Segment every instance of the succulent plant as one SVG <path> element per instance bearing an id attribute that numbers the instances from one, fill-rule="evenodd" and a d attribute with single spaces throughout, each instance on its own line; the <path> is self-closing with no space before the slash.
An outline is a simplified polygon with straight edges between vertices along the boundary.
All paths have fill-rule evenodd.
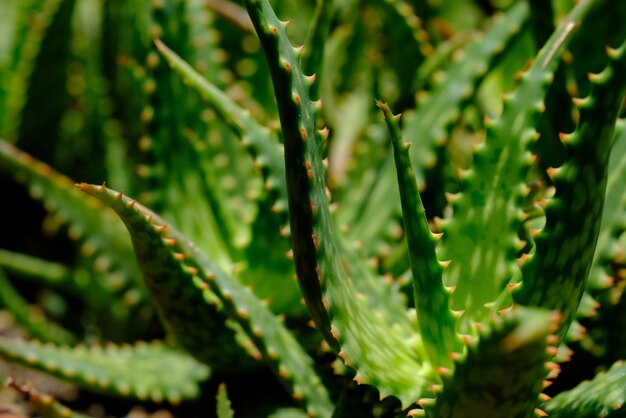
<path id="1" fill-rule="evenodd" d="M 229 1 L 163 0 L 159 1 L 31 0 L 6 9 L 13 35 L 13 52 L 0 57 L 0 135 L 0 169 L 24 185 L 51 213 L 44 224 L 50 231 L 65 225 L 78 250 L 71 266 L 11 250 L 0 250 L 0 302 L 33 340 L 0 336 L 0 357 L 67 380 L 87 390 L 145 401 L 178 403 L 201 396 L 206 378 L 233 380 L 253 370 L 269 368 L 294 400 L 289 406 L 267 399 L 274 417 L 424 416 L 438 417 L 625 416 L 626 382 L 624 327 L 623 256 L 626 211 L 626 127 L 619 114 L 626 92 L 626 31 L 599 36 L 596 30 L 626 15 L 626 7 L 601 0 L 514 3 L 479 35 L 460 30 L 453 36 L 435 13 L 464 25 L 456 12 L 480 10 L 471 2 L 459 2 L 458 9 L 430 6 L 428 2 L 323 0 L 299 8 L 277 0 L 273 6 L 302 18 L 313 15 L 308 29 L 296 24 L 291 34 L 267 0 L 245 0 L 245 9 Z M 544 394 L 573 350 L 592 356 L 603 371 L 589 381 Z M 39 414 L 50 417 L 80 415 L 12 379 L 9 384 L 30 399 Z M 234 416 L 224 386 L 219 387 L 216 405 L 218 418 Z M 39 308 L 23 283 L 8 279 L 3 271 L 43 287 Z M 45 68 L 55 51 L 68 64 L 66 78 Z M 41 147 L 35 136 L 58 129 L 54 142 Z M 49 164 L 90 180 L 76 184 Z M 513 73 L 535 54 L 535 44 L 542 47 L 523 72 Z M 233 82 L 232 67 L 247 85 Z M 290 37 L 305 39 L 303 47 L 295 47 Z M 70 107 L 41 96 L 66 99 Z M 565 14 L 556 28 L 552 16 Z"/>

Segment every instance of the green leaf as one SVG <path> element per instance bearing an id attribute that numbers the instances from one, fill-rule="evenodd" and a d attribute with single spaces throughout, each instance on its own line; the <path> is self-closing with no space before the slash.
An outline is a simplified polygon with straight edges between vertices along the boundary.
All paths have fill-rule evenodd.
<path id="1" fill-rule="evenodd" d="M 185 257 L 175 248 L 176 240 L 162 235 L 167 228 L 164 221 L 158 222 L 150 212 L 134 209 L 136 202 L 123 197 L 121 193 L 108 192 L 106 187 L 101 187 L 79 184 L 79 188 L 98 198 L 118 212 L 130 232 L 135 252 L 144 280 L 165 327 L 181 346 L 199 360 L 212 367 L 221 369 L 244 368 L 250 367 L 251 362 L 246 353 L 237 340 L 237 331 L 226 325 L 228 317 L 214 294 L 198 281 L 196 269 L 191 268 L 183 263 Z"/>
<path id="2" fill-rule="evenodd" d="M 161 301 L 167 303 L 161 307 L 162 315 L 178 321 L 169 328 L 197 349 L 227 352 L 231 360 L 242 362 L 246 359 L 234 350 L 233 344 L 229 342 L 216 344 L 206 326 L 197 321 L 215 321 L 219 326 L 219 318 L 215 318 L 216 313 L 208 311 L 206 315 L 197 314 L 193 311 L 209 310 L 217 298 L 230 318 L 235 321 L 253 343 L 253 347 L 246 346 L 251 353 L 258 350 L 271 368 L 286 385 L 296 399 L 302 399 L 311 413 L 320 417 L 330 417 L 333 408 L 325 388 L 314 370 L 311 358 L 307 355 L 294 336 L 272 312 L 247 288 L 209 259 L 187 238 L 155 214 L 135 201 L 105 187 L 82 184 L 77 186 L 100 199 L 112 208 L 124 221 L 130 233 L 145 276 L 154 279 L 152 286 L 159 286 L 172 293 L 161 295 Z M 206 301 L 198 300 L 197 290 L 202 290 Z"/>
<path id="3" fill-rule="evenodd" d="M 30 342 L 0 336 L 0 356 L 7 360 L 19 363 L 25 366 L 37 369 L 71 382 L 83 388 L 103 393 L 157 402 L 165 401 L 176 403 L 184 399 L 196 398 L 200 392 L 199 384 L 209 376 L 209 369 L 188 356 L 157 343 L 116 346 L 111 344 L 104 347 L 98 346 L 82 346 L 72 347 Z"/>
<path id="4" fill-rule="evenodd" d="M 25 329 L 28 334 L 36 338 L 45 342 L 50 342 L 58 344 L 72 344 L 75 339 L 71 333 L 58 325 L 46 319 L 41 312 L 28 305 L 28 304 L 11 284 L 1 268 L 0 270 L 0 306 L 10 312 L 21 327 Z"/>
<path id="5" fill-rule="evenodd" d="M 372 288 L 371 273 L 344 243 L 331 218 L 325 178 L 325 170 L 320 151 L 324 140 L 324 133 L 318 133 L 315 125 L 316 105 L 310 100 L 308 90 L 313 80 L 302 73 L 298 61 L 301 50 L 292 46 L 286 36 L 284 22 L 279 21 L 268 2 L 261 0 L 246 1 L 246 6 L 265 51 L 275 89 L 285 146 L 285 153 L 293 251 L 298 279 L 306 302 L 316 324 L 328 342 L 350 366 L 357 370 L 356 381 L 376 385 L 383 397 L 391 395 L 398 397 L 406 405 L 429 391 L 436 378 L 429 367 L 418 357 L 420 341 L 410 341 L 415 336 L 403 326 L 394 327 L 392 321 L 397 318 L 374 308 L 379 302 L 369 298 L 363 287 Z M 387 302 L 393 301 L 386 295 Z"/>
<path id="6" fill-rule="evenodd" d="M 240 139 L 243 147 L 250 151 L 255 159 L 255 163 L 263 172 L 265 179 L 265 189 L 274 192 L 276 201 L 274 211 L 285 211 L 287 207 L 287 197 L 283 159 L 283 153 L 278 140 L 268 129 L 257 122 L 246 110 L 242 108 L 219 89 L 205 78 L 159 40 L 155 40 L 155 44 L 160 53 L 164 56 L 173 70 L 177 72 L 188 85 L 199 93 L 202 98 L 210 104 Z"/>
<path id="7" fill-rule="evenodd" d="M 593 92 L 588 98 L 576 102 L 580 112 L 580 120 L 573 134 L 561 136 L 568 154 L 565 164 L 550 173 L 557 192 L 545 208 L 546 224 L 535 240 L 536 246 L 535 252 L 522 267 L 523 281 L 520 290 L 513 295 L 517 303 L 560 310 L 565 316 L 561 336 L 565 333 L 575 314 L 583 294 L 591 266 L 600 229 L 608 175 L 607 171 L 617 116 L 626 92 L 626 43 L 619 49 L 609 51 L 610 64 L 599 74 L 591 77 Z"/>
<path id="8" fill-rule="evenodd" d="M 453 364 L 449 354 L 462 352 L 462 343 L 456 332 L 456 320 L 449 306 L 449 292 L 443 287 L 442 274 L 445 266 L 437 258 L 435 246 L 438 239 L 430 230 L 409 156 L 409 144 L 405 144 L 400 132 L 399 117 L 392 114 L 387 104 L 377 102 L 383 113 L 390 132 L 393 146 L 405 228 L 413 277 L 415 304 L 422 337 L 431 363 L 436 367 L 449 367 Z"/>
<path id="9" fill-rule="evenodd" d="M 611 278 L 613 275 L 608 266 L 617 258 L 623 249 L 618 240 L 626 228 L 626 184 L 623 180 L 626 176 L 626 120 L 620 119 L 617 123 L 609 162 L 606 192 L 601 224 L 601 228 L 598 239 L 592 267 L 589 274 L 587 288 L 591 290 L 603 289 L 609 287 L 614 282 Z"/>
<path id="10" fill-rule="evenodd" d="M 325 47 L 327 39 L 330 29 L 334 12 L 334 0 L 317 0 L 317 4 L 310 24 L 308 30 L 305 46 L 301 60 L 301 64 L 304 72 L 308 74 L 315 73 L 318 83 L 314 83 L 311 87 L 310 96 L 314 98 L 318 96 L 317 90 L 320 84 L 319 80 L 323 66 Z"/>
<path id="11" fill-rule="evenodd" d="M 249 238 L 251 221 L 254 217 L 255 205 L 245 197 L 248 177 L 252 177 L 252 162 L 234 158 L 230 151 L 238 152 L 240 147 L 231 147 L 218 136 L 220 147 L 215 156 L 223 159 L 222 170 L 215 160 L 212 172 L 213 178 L 209 182 L 202 157 L 189 141 L 180 141 L 186 137 L 196 135 L 201 138 L 208 133 L 208 127 L 198 122 L 202 119 L 202 108 L 196 95 L 189 95 L 180 77 L 172 72 L 165 60 L 160 60 L 156 51 L 152 50 L 149 55 L 148 73 L 143 85 L 153 84 L 142 106 L 147 110 L 147 116 L 144 120 L 148 146 L 142 157 L 145 171 L 144 186 L 149 192 L 149 204 L 165 217 L 171 220 L 196 243 L 206 249 L 222 267 L 228 266 L 240 252 L 236 243 L 245 243 Z M 187 56 L 189 29 L 185 16 L 186 3 L 179 0 L 166 0 L 152 5 L 153 25 L 158 28 L 162 40 L 180 52 L 183 57 Z M 217 175 L 225 173 L 224 167 L 228 167 L 228 181 Z M 237 205 L 230 199 L 235 195 L 241 195 Z M 249 211 L 253 214 L 244 216 Z"/>
<path id="12" fill-rule="evenodd" d="M 555 367 L 546 363 L 549 359 L 548 348 L 555 349 L 546 342 L 557 339 L 552 333 L 557 330 L 559 315 L 540 309 L 518 308 L 501 317 L 495 318 L 480 335 L 478 341 L 468 344 L 467 353 L 455 361 L 454 370 L 440 369 L 443 380 L 443 387 L 436 391 L 436 399 L 424 399 L 418 402 L 426 412 L 425 416 L 436 418 L 473 418 L 477 417 L 492 418 L 530 418 L 539 402 L 539 396 L 543 387 L 543 381 L 547 374 L 547 367 Z"/>
<path id="13" fill-rule="evenodd" d="M 608 371 L 598 374 L 590 381 L 585 381 L 572 389 L 561 393 L 545 403 L 542 407 L 551 418 L 594 418 L 599 417 L 614 418 L 623 417 L 626 413 L 626 366 L 622 360 L 612 365 Z"/>
<path id="14" fill-rule="evenodd" d="M 89 279 L 86 272 L 78 273 L 73 271 L 63 264 L 44 260 L 39 258 L 26 255 L 5 250 L 0 250 L 0 267 L 8 273 L 41 285 L 50 288 L 66 291 L 75 295 L 81 295 L 89 289 L 95 284 Z M 111 295 L 100 293 L 92 296 L 98 298 L 105 295 L 103 299 L 110 302 Z"/>
<path id="15" fill-rule="evenodd" d="M 459 59 L 446 70 L 445 77 L 419 104 L 415 112 L 405 112 L 402 136 L 415 142 L 410 151 L 412 165 L 419 183 L 424 185 L 424 171 L 435 164 L 435 149 L 446 143 L 446 129 L 450 124 L 459 119 L 463 105 L 471 97 L 473 89 L 483 80 L 489 69 L 503 52 L 508 44 L 518 35 L 523 23 L 527 19 L 528 9 L 526 2 L 520 2 L 505 15 L 495 20 L 484 35 L 467 43 L 459 52 Z M 396 189 L 391 154 L 373 189 L 368 193 L 371 197 L 363 203 L 363 208 L 358 219 L 345 220 L 351 225 L 355 236 L 367 245 L 374 244 L 394 212 L 398 210 L 399 197 Z"/>
<path id="16" fill-rule="evenodd" d="M 234 418 L 234 413 L 231 407 L 231 403 L 229 399 L 227 394 L 226 385 L 222 383 L 218 386 L 217 401 L 217 418 Z"/>
<path id="17" fill-rule="evenodd" d="M 526 181 L 531 162 L 531 145 L 535 143 L 535 123 L 543 107 L 543 99 L 553 73 L 559 64 L 560 56 L 571 39 L 575 29 L 595 2 L 587 0 L 579 3 L 562 23 L 538 55 L 530 68 L 521 78 L 516 90 L 504 99 L 504 108 L 500 117 L 487 123 L 487 138 L 475 151 L 473 167 L 461 176 L 460 192 L 452 197 L 453 217 L 442 222 L 441 259 L 452 261 L 444 273 L 444 281 L 447 286 L 456 286 L 452 299 L 452 310 L 465 310 L 461 320 L 461 332 L 466 333 L 472 332 L 471 321 L 485 321 L 494 303 L 507 283 L 518 273 L 518 265 L 510 261 L 515 259 L 522 246 L 517 234 L 523 219 L 521 203 L 526 191 Z"/>
<path id="18" fill-rule="evenodd" d="M 8 143 L 0 139 L 0 169 L 28 187 L 31 195 L 35 198 L 43 201 L 45 207 L 69 226 L 68 234 L 75 239 L 79 239 L 83 242 L 81 250 L 84 256 L 97 256 L 96 269 L 112 278 L 111 283 L 94 283 L 98 291 L 121 295 L 130 290 L 134 293 L 138 292 L 139 298 L 127 298 L 133 304 L 145 302 L 146 298 L 145 288 L 141 286 L 140 273 L 134 258 L 131 244 L 121 222 L 109 213 L 100 202 L 80 192 L 73 186 L 74 182 L 65 176 L 57 172 L 48 165 L 38 161 L 29 155 L 18 150 Z"/>
<path id="19" fill-rule="evenodd" d="M 308 418 L 307 414 L 303 411 L 299 409 L 293 408 L 281 408 L 267 417 L 270 418 Z"/>
<path id="20" fill-rule="evenodd" d="M 48 30 L 52 24 L 58 11 L 66 0 L 26 0 L 18 4 L 16 31 L 14 37 L 14 49 L 12 58 L 9 62 L 8 81 L 2 85 L 6 90 L 6 96 L 0 105 L 2 112 L 0 119 L 0 135 L 13 143 L 18 139 L 18 134 L 23 116 L 22 112 L 29 97 L 28 92 L 31 85 L 33 74 L 38 70 L 37 60 L 41 52 L 44 39 L 48 34 Z"/>
<path id="21" fill-rule="evenodd" d="M 301 312 L 300 293 L 296 285 L 287 285 L 280 288 L 285 292 L 277 292 L 275 283 L 293 275 L 292 263 L 283 256 L 289 250 L 287 240 L 277 234 L 284 225 L 287 214 L 287 196 L 283 150 L 275 133 L 258 123 L 251 115 L 210 82 L 161 42 L 157 40 L 155 43 L 159 51 L 166 59 L 171 67 L 183 78 L 184 82 L 198 92 L 216 111 L 240 140 L 241 145 L 253 156 L 255 166 L 261 170 L 265 180 L 264 189 L 267 194 L 259 203 L 257 217 L 251 226 L 253 239 L 249 239 L 243 258 L 237 260 L 246 264 L 238 278 L 254 287 L 256 294 L 263 299 L 270 297 L 272 309 L 276 312 Z M 198 148 L 216 148 L 213 144 L 205 144 L 198 139 Z M 205 158 L 206 166 L 215 166 L 217 159 Z M 214 189 L 221 187 L 223 182 L 215 182 Z M 275 248 L 278 250 L 268 254 L 267 248 Z"/>

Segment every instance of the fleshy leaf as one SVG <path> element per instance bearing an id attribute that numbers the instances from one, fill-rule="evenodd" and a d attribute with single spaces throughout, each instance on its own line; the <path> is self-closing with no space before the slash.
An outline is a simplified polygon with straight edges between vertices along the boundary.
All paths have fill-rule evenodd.
<path id="1" fill-rule="evenodd" d="M 412 165 L 418 181 L 423 185 L 425 170 L 435 164 L 435 149 L 445 143 L 447 126 L 459 119 L 463 105 L 471 96 L 473 89 L 483 80 L 489 69 L 505 49 L 506 45 L 518 36 L 522 25 L 528 14 L 527 2 L 519 2 L 505 15 L 496 20 L 483 36 L 469 42 L 458 52 L 459 59 L 447 69 L 444 81 L 439 84 L 419 104 L 415 112 L 407 112 L 404 116 L 404 123 L 402 129 L 402 137 L 415 139 L 414 144 L 410 150 Z M 369 245 L 374 244 L 394 211 L 399 211 L 399 196 L 396 189 L 391 154 L 382 172 L 364 205 L 359 218 L 344 220 L 351 225 L 355 236 Z"/>
<path id="2" fill-rule="evenodd" d="M 623 180 L 626 176 L 626 120 L 618 120 L 613 142 L 609 164 L 605 199 L 601 223 L 602 227 L 599 234 L 593 264 L 589 276 L 587 287 L 592 290 L 605 288 L 614 282 L 609 278 L 613 275 L 607 270 L 607 264 L 613 262 L 623 249 L 618 239 L 626 228 L 626 184 Z"/>
<path id="3" fill-rule="evenodd" d="M 162 235 L 166 229 L 164 221 L 155 226 L 155 220 L 151 214 L 133 208 L 137 203 L 119 194 L 114 197 L 108 194 L 106 188 L 82 184 L 76 186 L 101 200 L 117 211 L 123 211 L 121 217 L 130 232 L 135 252 L 144 280 L 166 328 L 181 346 L 199 360 L 215 368 L 245 368 L 250 366 L 251 361 L 237 341 L 236 331 L 227 326 L 228 319 L 215 295 L 198 282 L 197 272 L 182 263 L 183 257 L 174 246 L 176 241 Z"/>
<path id="4" fill-rule="evenodd" d="M 14 317 L 20 326 L 25 329 L 27 333 L 33 337 L 46 342 L 50 342 L 58 344 L 72 344 L 75 339 L 71 333 L 58 325 L 46 319 L 40 311 L 31 309 L 27 303 L 12 285 L 4 273 L 0 268 L 0 306 L 9 311 Z"/>
<path id="5" fill-rule="evenodd" d="M 547 342 L 557 339 L 552 333 L 557 330 L 559 315 L 543 310 L 531 308 L 519 308 L 501 318 L 494 319 L 481 334 L 477 342 L 470 343 L 467 349 L 467 354 L 456 360 L 453 370 L 439 369 L 443 379 L 443 387 L 436 395 L 436 400 L 424 399 L 417 402 L 425 409 L 427 417 L 440 418 L 472 418 L 476 417 L 493 418 L 509 417 L 514 418 L 530 418 L 539 402 L 539 396 L 543 388 L 543 381 L 552 365 L 545 364 L 549 359 L 548 348 L 554 348 Z"/>
<path id="6" fill-rule="evenodd" d="M 452 261 L 444 274 L 445 285 L 457 287 L 452 296 L 452 310 L 464 310 L 461 325 L 462 333 L 471 332 L 470 321 L 485 321 L 490 308 L 485 304 L 491 304 L 498 298 L 506 284 L 518 273 L 517 265 L 510 261 L 515 258 L 522 245 L 517 235 L 523 218 L 521 203 L 526 191 L 526 181 L 531 162 L 530 146 L 535 143 L 536 132 L 533 127 L 543 107 L 543 99 L 553 73 L 558 66 L 560 56 L 571 39 L 575 29 L 595 2 L 587 0 L 579 3 L 562 23 L 539 53 L 530 69 L 522 76 L 516 90 L 505 99 L 502 114 L 497 120 L 487 122 L 487 138 L 474 153 L 474 165 L 461 176 L 460 193 L 452 197 L 453 217 L 442 222 L 441 230 L 444 234 L 441 243 L 441 258 Z"/>
<path id="7" fill-rule="evenodd" d="M 48 165 L 38 161 L 29 155 L 18 150 L 8 143 L 0 139 L 0 170 L 8 173 L 21 183 L 25 183 L 33 197 L 43 201 L 46 208 L 68 224 L 70 237 L 83 240 L 82 251 L 84 255 L 100 255 L 97 268 L 104 272 L 108 272 L 110 276 L 116 276 L 115 286 L 99 285 L 101 291 L 117 294 L 121 294 L 130 288 L 137 289 L 140 297 L 134 303 L 142 302 L 146 300 L 145 290 L 141 285 L 139 270 L 133 256 L 131 244 L 127 237 L 122 223 L 108 213 L 100 202 L 80 192 L 73 187 L 74 182 L 65 176 L 57 172 Z"/>
<path id="8" fill-rule="evenodd" d="M 148 66 L 147 82 L 153 85 L 144 104 L 151 114 L 145 118 L 147 143 L 143 157 L 145 175 L 145 186 L 149 191 L 149 204 L 165 217 L 171 220 L 191 239 L 212 254 L 212 258 L 223 267 L 228 266 L 239 252 L 238 243 L 246 243 L 250 238 L 250 223 L 255 213 L 255 204 L 245 196 L 249 180 L 253 179 L 251 161 L 233 156 L 245 155 L 238 145 L 232 146 L 218 135 L 219 149 L 213 157 L 222 159 L 225 164 L 213 163 L 211 176 L 207 175 L 200 156 L 190 141 L 181 141 L 185 136 L 196 135 L 202 139 L 210 127 L 199 124 L 202 109 L 197 96 L 188 94 L 180 77 L 172 72 L 165 60 L 159 59 L 157 52 L 153 50 L 148 54 L 152 64 Z M 176 0 L 164 0 L 158 3 L 151 3 L 153 25 L 158 29 L 162 40 L 180 53 L 183 57 L 187 56 L 189 29 L 185 16 L 186 3 Z M 222 134 L 229 132 L 222 129 Z M 177 205 L 182 200 L 185 204 Z"/>
<path id="9" fill-rule="evenodd" d="M 156 46 L 174 70 L 213 107 L 240 140 L 241 145 L 253 156 L 255 166 L 261 170 L 265 180 L 264 188 L 268 195 L 259 203 L 257 219 L 251 225 L 254 238 L 245 249 L 245 253 L 242 261 L 247 265 L 238 277 L 243 281 L 253 286 L 257 295 L 262 298 L 271 297 L 271 306 L 277 312 L 292 312 L 301 310 L 299 289 L 295 286 L 285 285 L 284 292 L 278 293 L 274 281 L 264 280 L 269 271 L 278 280 L 291 276 L 293 271 L 291 264 L 283 255 L 289 250 L 287 240 L 277 234 L 287 220 L 287 196 L 283 150 L 275 134 L 255 120 L 248 111 L 242 108 L 201 75 L 160 41 L 155 41 Z M 284 251 L 276 251 L 277 257 L 267 254 L 267 246 L 275 248 L 283 247 Z M 207 160 L 207 165 L 214 165 L 213 160 Z"/>
<path id="10" fill-rule="evenodd" d="M 0 135 L 14 143 L 17 139 L 23 115 L 23 110 L 26 105 L 33 74 L 38 70 L 37 59 L 41 53 L 42 45 L 55 17 L 65 0 L 27 0 L 19 2 L 17 30 L 15 36 L 15 47 L 13 60 L 9 64 L 8 80 L 5 86 L 7 92 L 4 103 L 0 103 L 1 114 L 0 119 Z"/>
<path id="11" fill-rule="evenodd" d="M 343 242 L 331 218 L 325 178 L 325 169 L 321 155 L 325 131 L 317 132 L 315 124 L 316 104 L 310 100 L 308 92 L 312 81 L 301 72 L 298 60 L 301 50 L 292 46 L 285 33 L 285 24 L 277 18 L 269 3 L 264 0 L 249 0 L 246 5 L 266 55 L 275 89 L 284 140 L 293 252 L 299 282 L 306 302 L 316 324 L 330 345 L 337 350 L 345 362 L 357 370 L 356 381 L 376 385 L 383 397 L 391 395 L 398 397 L 406 405 L 429 391 L 436 378 L 429 367 L 421 363 L 405 329 L 393 327 L 385 315 L 379 316 L 374 313 L 365 292 L 360 292 L 356 282 L 363 278 L 363 268 Z M 387 341 L 384 347 L 380 341 Z"/>
<path id="12" fill-rule="evenodd" d="M 267 128 L 259 124 L 250 114 L 202 76 L 182 59 L 161 42 L 157 40 L 155 43 L 160 53 L 165 57 L 172 69 L 178 73 L 188 85 L 198 92 L 219 114 L 222 118 L 239 137 L 243 146 L 249 150 L 255 158 L 255 164 L 262 170 L 266 180 L 265 188 L 270 191 L 274 190 L 276 194 L 274 210 L 284 212 L 287 208 L 287 195 L 285 181 L 285 171 L 283 161 L 283 152 L 278 141 Z"/>
<path id="13" fill-rule="evenodd" d="M 608 174 L 607 170 L 617 115 L 626 92 L 626 43 L 620 49 L 609 51 L 610 64 L 601 73 L 592 77 L 593 91 L 589 97 L 577 103 L 581 115 L 576 130 L 571 135 L 561 135 L 568 155 L 565 164 L 550 173 L 557 192 L 545 208 L 546 224 L 535 240 L 536 246 L 535 252 L 522 267 L 523 277 L 521 288 L 514 296 L 516 302 L 525 305 L 538 306 L 562 311 L 564 316 L 562 336 L 573 319 L 584 291 L 593 258 L 600 227 Z"/>
<path id="14" fill-rule="evenodd" d="M 119 193 L 100 186 L 81 184 L 80 188 L 105 202 L 123 219 L 132 237 L 142 269 L 146 275 L 156 276 L 157 280 L 167 280 L 161 284 L 166 287 L 176 283 L 169 274 L 185 274 L 194 281 L 172 289 L 178 294 L 169 300 L 164 315 L 180 314 L 181 326 L 189 332 L 193 344 L 197 344 L 199 338 L 207 339 L 206 346 L 202 347 L 227 351 L 235 360 L 232 344 L 217 344 L 209 341 L 211 336 L 204 327 L 196 322 L 199 318 L 188 308 L 203 309 L 200 305 L 209 305 L 216 296 L 231 319 L 236 321 L 256 347 L 247 348 L 252 352 L 257 349 L 272 369 L 288 387 L 296 399 L 302 399 L 312 415 L 325 418 L 332 414 L 332 406 L 325 388 L 313 368 L 312 360 L 301 347 L 295 337 L 269 309 L 248 289 L 206 257 L 196 246 L 172 226 L 138 203 Z M 206 301 L 195 301 L 196 288 L 203 290 Z M 194 295 L 194 300 L 176 300 L 183 294 Z M 245 360 L 239 354 L 239 361 Z M 180 333 L 180 329 L 172 331 Z"/>
<path id="15" fill-rule="evenodd" d="M 158 402 L 166 401 L 176 403 L 182 400 L 194 398 L 200 394 L 199 384 L 209 376 L 209 369 L 185 354 L 156 343 L 118 346 L 113 345 L 88 347 L 84 346 L 71 347 L 65 346 L 43 345 L 37 342 L 30 342 L 0 336 L 0 356 L 8 360 L 49 373 L 87 389 L 108 394 Z"/>
<path id="16" fill-rule="evenodd" d="M 317 0 L 317 4 L 308 29 L 307 38 L 305 42 L 305 48 L 301 59 L 301 63 L 304 73 L 315 73 L 317 82 L 311 86 L 310 96 L 314 98 L 318 96 L 317 90 L 320 82 L 319 80 L 323 66 L 324 53 L 327 37 L 331 26 L 334 9 L 334 0 Z"/>
<path id="17" fill-rule="evenodd" d="M 443 287 L 442 274 L 445 266 L 437 259 L 435 247 L 438 239 L 430 230 L 410 159 L 408 151 L 410 144 L 405 144 L 398 125 L 399 117 L 392 114 L 387 104 L 377 102 L 383 113 L 390 132 L 393 146 L 405 228 L 413 277 L 415 304 L 422 337 L 431 363 L 436 367 L 450 367 L 452 363 L 449 353 L 462 351 L 462 343 L 456 332 L 456 320 L 449 306 L 449 292 Z"/>
<path id="18" fill-rule="evenodd" d="M 24 254 L 4 250 L 0 250 L 0 267 L 6 272 L 14 275 L 30 282 L 40 284 L 46 287 L 79 296 L 90 290 L 97 285 L 89 276 L 87 272 L 73 270 L 66 266 L 60 263 L 45 260 Z M 115 296 L 104 292 L 94 292 L 90 300 L 96 300 L 100 302 L 110 303 Z"/>
<path id="19" fill-rule="evenodd" d="M 227 394 L 226 385 L 222 383 L 219 385 L 216 400 L 217 398 L 217 418 L 234 418 L 234 413 L 231 407 L 231 403 L 229 399 Z"/>
<path id="20" fill-rule="evenodd" d="M 626 366 L 622 360 L 614 364 L 607 372 L 597 374 L 591 381 L 585 381 L 573 389 L 561 393 L 541 406 L 551 418 L 594 418 L 599 417 L 614 418 L 623 417 L 626 413 Z"/>

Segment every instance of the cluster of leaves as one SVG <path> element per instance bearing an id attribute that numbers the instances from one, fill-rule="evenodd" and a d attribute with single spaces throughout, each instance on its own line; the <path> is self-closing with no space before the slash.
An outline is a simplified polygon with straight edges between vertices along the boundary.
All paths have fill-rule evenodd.
<path id="1" fill-rule="evenodd" d="M 320 0 L 313 2 L 246 0 L 244 7 L 227 0 L 26 0 L 0 3 L 0 167 L 6 198 L 0 256 L 0 301 L 27 339 L 0 336 L 0 357 L 60 377 L 90 391 L 142 401 L 177 403 L 204 396 L 202 382 L 227 380 L 238 415 L 286 417 L 411 416 L 446 417 L 623 416 L 626 380 L 624 328 L 626 319 L 624 248 L 626 244 L 626 125 L 619 116 L 626 89 L 626 5 L 606 0 L 431 2 L 416 0 Z M 237 402 L 237 383 L 269 368 L 292 399 L 277 396 Z M 25 396 L 42 416 L 82 416 L 12 379 L 10 385 Z M 588 375 L 575 359 L 587 358 L 606 373 L 567 391 Z M 574 383 L 557 379 L 560 365 L 576 352 L 568 370 L 580 371 Z M 233 414 L 222 385 L 214 409 L 225 418 Z M 40 209 L 21 193 L 23 185 L 46 210 L 40 235 Z M 291 26 L 276 16 L 290 16 Z"/>

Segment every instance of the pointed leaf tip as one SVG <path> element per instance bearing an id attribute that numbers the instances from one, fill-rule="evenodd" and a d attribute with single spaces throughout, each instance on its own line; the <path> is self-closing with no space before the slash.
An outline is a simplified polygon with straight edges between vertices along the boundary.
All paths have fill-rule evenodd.
<path id="1" fill-rule="evenodd" d="M 167 50 L 170 48 L 167 48 L 163 42 L 158 38 L 154 38 L 153 41 L 154 44 L 157 49 L 162 52 L 163 50 Z"/>

